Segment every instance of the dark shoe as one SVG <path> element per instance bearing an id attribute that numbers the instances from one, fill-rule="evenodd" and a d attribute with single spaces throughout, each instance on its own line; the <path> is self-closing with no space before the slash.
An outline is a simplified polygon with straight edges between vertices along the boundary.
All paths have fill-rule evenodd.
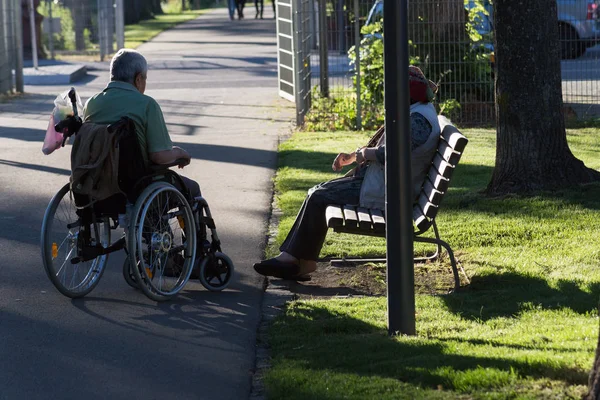
<path id="1" fill-rule="evenodd" d="M 288 263 L 280 261 L 275 258 L 271 258 L 254 264 L 255 271 L 262 275 L 274 277 L 288 280 L 305 281 L 311 280 L 309 275 L 300 275 L 300 269 L 299 265 L 292 263 Z"/>

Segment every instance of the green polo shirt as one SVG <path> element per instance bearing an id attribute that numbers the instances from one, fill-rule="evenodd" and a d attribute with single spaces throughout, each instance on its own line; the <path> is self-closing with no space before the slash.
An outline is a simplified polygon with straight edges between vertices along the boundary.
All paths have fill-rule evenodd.
<path id="1" fill-rule="evenodd" d="M 103 91 L 95 95 L 88 100 L 84 108 L 84 122 L 90 122 L 98 124 L 112 124 L 124 116 L 128 117 L 134 122 L 138 138 L 146 164 L 149 158 L 148 154 L 172 149 L 172 142 L 169 135 L 160 106 L 154 99 L 141 93 L 131 84 L 118 81 L 111 81 Z"/>

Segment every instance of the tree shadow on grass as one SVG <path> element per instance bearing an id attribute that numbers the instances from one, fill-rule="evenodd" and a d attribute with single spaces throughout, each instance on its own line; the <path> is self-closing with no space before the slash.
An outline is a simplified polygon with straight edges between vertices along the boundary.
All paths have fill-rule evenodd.
<path id="1" fill-rule="evenodd" d="M 571 384 L 584 385 L 587 380 L 587 372 L 571 365 L 569 361 L 559 362 L 554 359 L 547 362 L 541 359 L 520 357 L 516 347 L 498 356 L 478 356 L 461 353 L 454 345 L 470 341 L 459 338 L 445 341 L 420 339 L 414 340 L 390 338 L 382 328 L 370 324 L 344 313 L 334 311 L 316 304 L 294 304 L 281 323 L 275 323 L 270 332 L 270 343 L 273 349 L 275 372 L 278 367 L 309 370 L 310 375 L 321 376 L 322 372 L 331 373 L 354 374 L 364 377 L 374 377 L 389 378 L 421 387 L 434 389 L 440 387 L 468 392 L 498 388 L 502 392 L 502 387 L 517 384 L 515 379 L 549 379 Z M 538 346 L 523 351 L 546 351 L 543 343 Z"/>
<path id="2" fill-rule="evenodd" d="M 545 279 L 511 272 L 509 273 L 495 273 L 473 277 L 469 286 L 458 293 L 443 297 L 445 303 L 450 311 L 467 319 L 485 321 L 500 317 L 514 317 L 524 310 L 531 309 L 532 307 L 546 309 L 569 309 L 579 314 L 593 313 L 596 309 L 600 295 L 600 283 L 592 284 L 589 291 L 583 291 L 576 281 L 564 280 L 559 280 L 555 287 L 551 287 Z"/>
<path id="3" fill-rule="evenodd" d="M 600 210 L 600 183 L 595 183 L 565 187 L 559 187 L 554 190 L 542 191 L 528 195 L 520 195 L 514 194 L 501 197 L 487 197 L 484 192 L 491 179 L 493 167 L 484 165 L 468 164 L 459 164 L 451 179 L 449 195 L 444 199 L 444 208 L 451 208 L 498 214 L 505 214 L 547 217 L 555 215 L 555 212 L 548 207 L 539 207 L 531 206 L 544 202 L 549 206 L 561 207 L 570 206 L 580 206 L 587 209 Z"/>

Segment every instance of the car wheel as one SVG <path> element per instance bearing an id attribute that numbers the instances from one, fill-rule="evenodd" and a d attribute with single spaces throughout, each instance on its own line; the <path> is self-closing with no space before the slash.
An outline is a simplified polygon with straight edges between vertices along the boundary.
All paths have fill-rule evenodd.
<path id="1" fill-rule="evenodd" d="M 561 54 L 561 59 L 574 59 L 579 57 L 585 53 L 586 47 L 584 43 L 582 43 L 576 30 L 570 26 L 565 24 L 559 24 L 559 35 Z"/>

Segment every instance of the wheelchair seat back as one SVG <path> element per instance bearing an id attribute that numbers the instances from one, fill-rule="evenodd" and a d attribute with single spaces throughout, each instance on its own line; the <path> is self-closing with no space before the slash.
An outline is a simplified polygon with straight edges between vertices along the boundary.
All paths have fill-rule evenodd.
<path id="1" fill-rule="evenodd" d="M 122 192 L 105 199 L 94 202 L 90 208 L 84 206 L 91 203 L 89 196 L 73 193 L 75 203 L 78 207 L 85 207 L 79 211 L 80 216 L 91 216 L 92 209 L 96 216 L 106 215 L 116 220 L 118 214 L 126 213 L 126 206 L 127 202 L 134 204 L 142 191 L 153 182 L 164 181 L 173 185 L 189 200 L 191 200 L 187 189 L 179 175 L 166 166 L 146 165 L 144 159 L 133 121 L 127 117 L 123 117 L 117 122 L 106 127 L 111 133 L 115 130 L 121 130 L 118 143 L 119 160 L 117 174 L 119 187 Z"/>

